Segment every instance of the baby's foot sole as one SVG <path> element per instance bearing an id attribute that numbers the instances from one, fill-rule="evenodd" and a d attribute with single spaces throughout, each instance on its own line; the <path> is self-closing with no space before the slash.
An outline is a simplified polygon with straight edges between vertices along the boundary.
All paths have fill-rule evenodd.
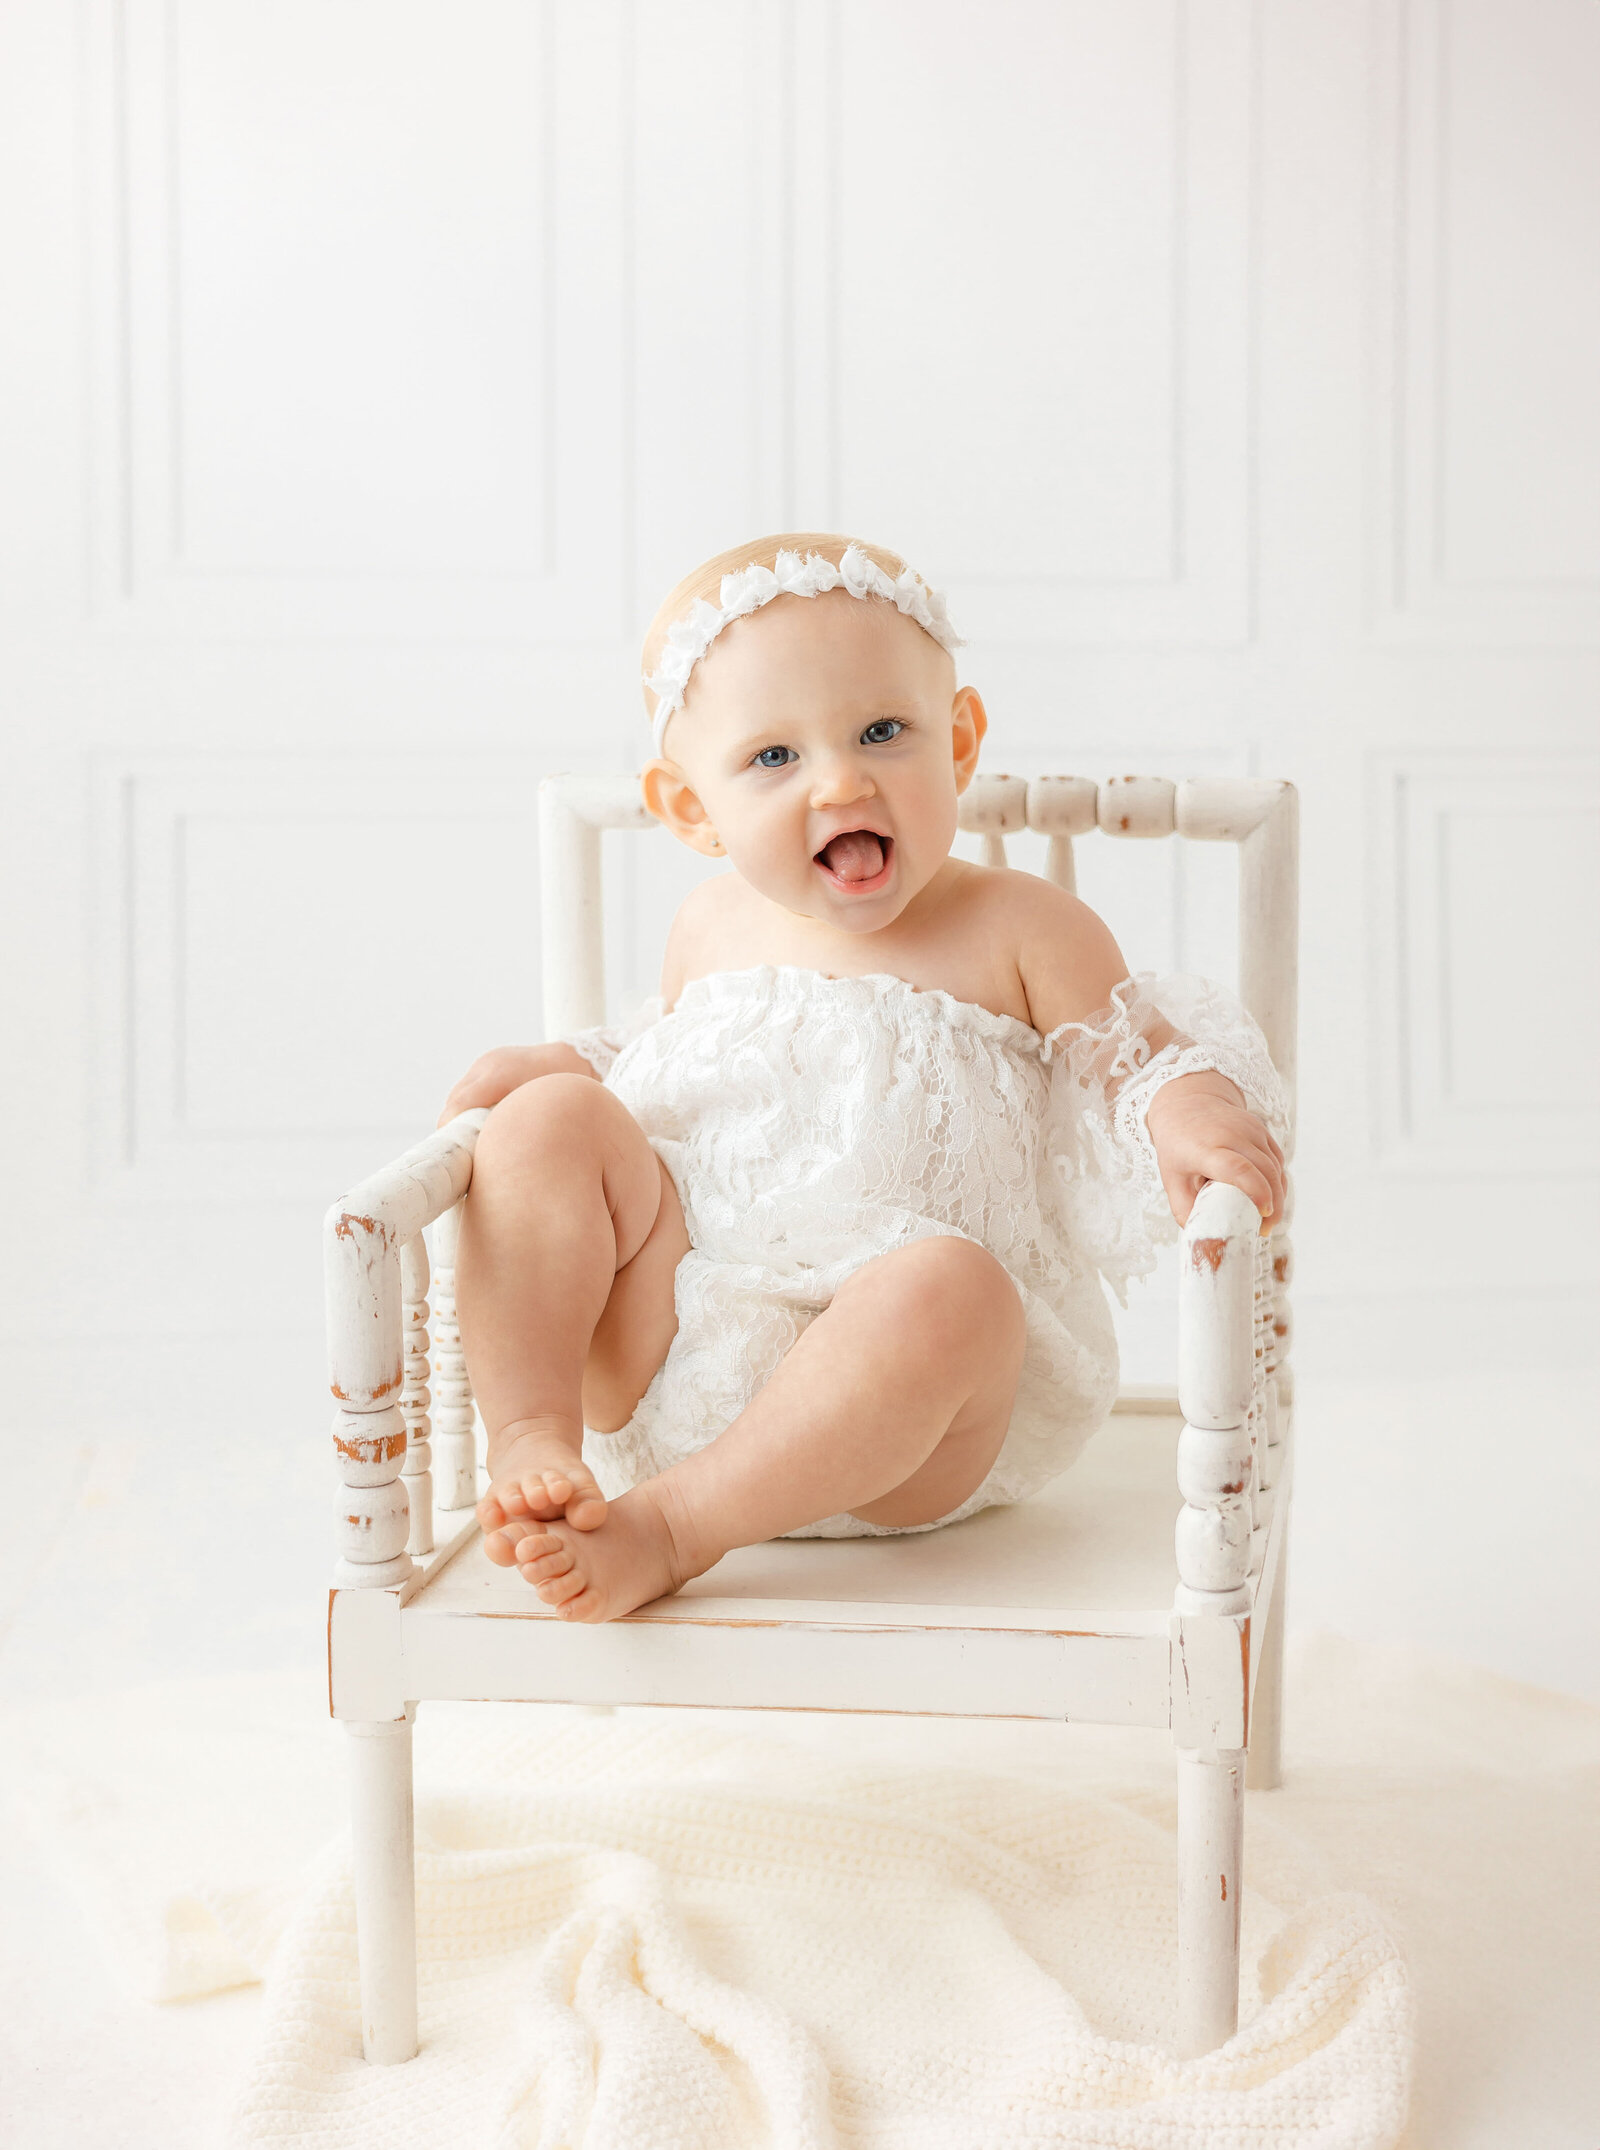
<path id="1" fill-rule="evenodd" d="M 515 1546 L 516 1565 L 543 1601 L 563 1618 L 597 1623 L 619 1617 L 677 1589 L 710 1562 L 686 1559 L 676 1542 L 653 1484 L 648 1482 L 611 1504 L 601 1528 L 580 1534 L 561 1521 L 527 1531 Z"/>

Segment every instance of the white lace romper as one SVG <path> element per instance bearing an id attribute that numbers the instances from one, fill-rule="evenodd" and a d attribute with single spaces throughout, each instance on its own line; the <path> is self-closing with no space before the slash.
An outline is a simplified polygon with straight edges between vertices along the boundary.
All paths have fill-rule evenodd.
<path id="1" fill-rule="evenodd" d="M 1154 1264 L 1154 1242 L 1175 1232 L 1142 1119 L 1162 1081 L 1204 1067 L 1221 1069 L 1283 1138 L 1284 1098 L 1258 1029 L 1233 996 L 1199 979 L 1126 980 L 1103 1016 L 1041 1035 L 1025 1022 L 885 974 L 837 978 L 794 966 L 760 966 L 691 981 L 669 1014 L 651 1001 L 628 1022 L 568 1038 L 631 1112 L 675 1181 L 692 1245 L 675 1272 L 677 1335 L 625 1428 L 586 1435 L 584 1456 L 612 1498 L 711 1442 L 746 1406 L 848 1275 L 873 1258 L 929 1236 L 965 1236 L 986 1248 L 1010 1273 L 1025 1307 L 1027 1344 L 1009 1430 L 990 1473 L 946 1522 L 1030 1495 L 1069 1466 L 1108 1411 L 1117 1386 L 1117 1351 L 1102 1278 L 1118 1292 Z M 789 1534 L 820 1538 L 886 1533 L 844 1513 Z M 1159 1011 L 1185 1038 L 1152 1057 L 1144 1028 Z"/>

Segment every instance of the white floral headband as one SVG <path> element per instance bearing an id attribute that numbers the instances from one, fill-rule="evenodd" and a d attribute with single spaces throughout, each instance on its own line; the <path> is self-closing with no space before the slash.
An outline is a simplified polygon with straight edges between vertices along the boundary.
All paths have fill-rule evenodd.
<path id="1" fill-rule="evenodd" d="M 653 737 L 657 755 L 663 751 L 664 728 L 671 715 L 682 706 L 693 669 L 725 626 L 787 593 L 810 598 L 842 587 L 857 599 L 875 596 L 888 599 L 949 652 L 963 645 L 948 617 L 944 596 L 930 589 L 909 567 L 893 580 L 857 543 L 849 544 L 837 565 L 823 555 L 780 550 L 771 569 L 755 562 L 721 579 L 719 607 L 699 598 L 684 617 L 670 625 L 657 670 L 643 680 L 657 698 L 653 719 Z"/>

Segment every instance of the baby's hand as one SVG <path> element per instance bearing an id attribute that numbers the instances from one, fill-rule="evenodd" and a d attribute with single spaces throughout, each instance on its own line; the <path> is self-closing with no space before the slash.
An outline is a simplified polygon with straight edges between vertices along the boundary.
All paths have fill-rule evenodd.
<path id="1" fill-rule="evenodd" d="M 492 1107 L 516 1089 L 539 1076 L 554 1073 L 578 1073 L 591 1078 L 595 1072 L 590 1062 L 569 1045 L 559 1044 L 495 1048 L 480 1056 L 454 1085 L 436 1124 L 441 1126 L 461 1112 L 480 1107 Z"/>
<path id="2" fill-rule="evenodd" d="M 1246 1109 L 1236 1086 L 1217 1073 L 1203 1072 L 1168 1081 L 1151 1101 L 1145 1121 L 1154 1145 L 1163 1184 L 1178 1224 L 1186 1222 L 1202 1184 L 1217 1180 L 1240 1188 L 1262 1213 L 1264 1232 L 1281 1219 L 1285 1190 L 1285 1169 L 1282 1151 L 1264 1124 Z"/>

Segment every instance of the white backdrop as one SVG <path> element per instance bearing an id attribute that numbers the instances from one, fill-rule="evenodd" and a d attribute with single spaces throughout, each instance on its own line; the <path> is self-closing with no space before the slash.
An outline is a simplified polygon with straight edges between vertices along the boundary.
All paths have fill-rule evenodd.
<path id="1" fill-rule="evenodd" d="M 841 527 L 896 545 L 948 594 L 991 713 L 990 768 L 1282 773 L 1303 787 L 1306 869 L 1297 1351 L 1308 1420 L 1295 1617 L 1402 1633 L 1578 1685 L 1595 1478 L 1589 1432 L 1532 1379 L 1593 1353 L 1600 514 L 1600 19 L 1589 0 L 1001 0 L 981 10 L 949 0 L 452 0 L 4 0 L 0 83 L 5 813 L 11 1453 L 42 1473 L 87 1443 L 163 1472 L 226 1448 L 238 1497 L 266 1516 L 286 1445 L 321 1442 L 318 1219 L 341 1186 L 416 1136 L 476 1050 L 539 1034 L 534 787 L 545 770 L 637 766 L 648 744 L 636 686 L 637 639 L 662 590 L 705 553 L 772 528 Z M 1226 860 L 1084 845 L 1083 878 L 1136 965 L 1230 961 Z M 658 835 L 617 844 L 609 948 L 618 999 L 652 988 L 667 907 L 692 864 Z M 1359 1401 L 1374 1379 L 1435 1396 L 1419 1419 Z M 1129 1332 L 1134 1371 L 1159 1371 L 1149 1308 Z M 1450 1396 L 1505 1399 L 1458 1420 Z"/>

